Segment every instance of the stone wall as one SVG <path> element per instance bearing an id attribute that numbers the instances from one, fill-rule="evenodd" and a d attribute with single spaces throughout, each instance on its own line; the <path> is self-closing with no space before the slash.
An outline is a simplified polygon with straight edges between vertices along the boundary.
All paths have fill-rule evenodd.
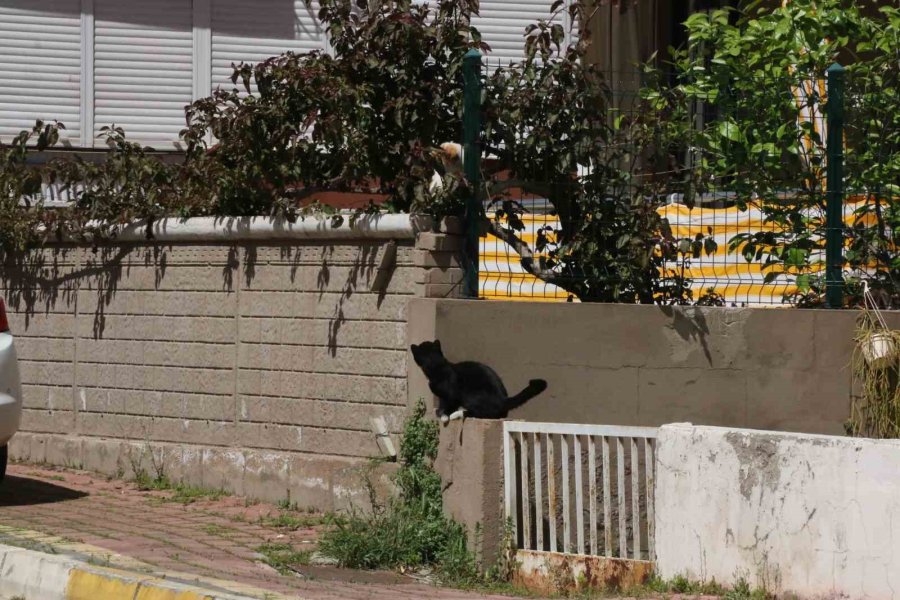
<path id="1" fill-rule="evenodd" d="M 519 392 L 532 377 L 546 378 L 549 389 L 510 414 L 510 418 L 537 421 L 652 426 L 684 421 L 700 424 L 841 435 L 850 409 L 852 384 L 849 370 L 857 311 L 843 311 L 755 308 L 673 307 L 627 305 L 415 299 L 409 307 L 410 342 L 439 338 L 450 361 L 475 360 L 489 364 L 499 373 L 511 394 Z M 409 399 L 432 398 L 423 374 L 409 358 Z M 900 312 L 884 313 L 891 327 L 900 328 Z"/>
<path id="2" fill-rule="evenodd" d="M 850 598 L 895 598 L 900 587 L 899 520 L 894 518 L 900 496 L 900 441 L 861 439 L 675 425 L 660 428 L 657 451 L 656 498 L 656 549 L 658 570 L 664 579 L 682 575 L 688 578 L 729 584 L 742 577 L 751 584 L 783 597 Z"/>
<path id="3" fill-rule="evenodd" d="M 7 258 L 1 280 L 19 353 L 24 397 L 22 430 L 10 445 L 15 458 L 76 466 L 111 474 L 129 474 L 137 469 L 254 496 L 293 501 L 326 509 L 357 495 L 360 471 L 371 457 L 380 455 L 371 419 L 381 417 L 392 435 L 399 432 L 406 410 L 406 325 L 408 300 L 421 294 L 455 294 L 461 277 L 455 253 L 459 241 L 453 236 L 424 232 L 408 218 L 396 231 L 367 231 L 359 225 L 309 236 L 272 229 L 271 239 L 246 232 L 223 236 L 161 234 L 153 244 L 122 235 L 117 243 L 98 246 L 60 245 L 27 255 Z"/>

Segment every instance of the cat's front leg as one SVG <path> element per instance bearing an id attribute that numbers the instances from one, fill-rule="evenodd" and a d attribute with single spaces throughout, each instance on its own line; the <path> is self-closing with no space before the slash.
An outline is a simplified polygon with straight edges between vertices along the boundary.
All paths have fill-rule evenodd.
<path id="1" fill-rule="evenodd" d="M 452 413 L 447 417 L 447 421 L 460 419 L 464 419 L 465 415 L 465 408 L 460 408 Z"/>

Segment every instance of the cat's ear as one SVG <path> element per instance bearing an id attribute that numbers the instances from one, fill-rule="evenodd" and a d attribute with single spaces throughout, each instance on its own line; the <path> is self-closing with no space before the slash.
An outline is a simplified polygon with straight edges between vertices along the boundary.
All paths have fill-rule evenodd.
<path id="1" fill-rule="evenodd" d="M 435 339 L 434 344 L 438 351 L 442 351 L 440 340 L 436 340 Z"/>
<path id="2" fill-rule="evenodd" d="M 419 346 L 415 344 L 411 344 L 410 346 L 410 350 L 414 353 L 419 349 Z"/>

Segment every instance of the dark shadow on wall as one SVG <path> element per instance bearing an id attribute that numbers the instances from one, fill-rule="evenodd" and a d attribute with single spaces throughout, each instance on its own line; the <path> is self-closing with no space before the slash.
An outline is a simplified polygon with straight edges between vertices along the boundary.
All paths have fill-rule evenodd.
<path id="1" fill-rule="evenodd" d="M 707 361 L 712 366 L 712 358 L 707 339 L 710 332 L 705 314 L 701 309 L 690 307 L 660 306 L 661 312 L 673 320 L 670 327 L 685 341 L 699 341 Z"/>
<path id="2" fill-rule="evenodd" d="M 372 244 L 368 244 L 359 247 L 341 290 L 334 312 L 329 321 L 328 330 L 328 348 L 331 356 L 336 356 L 340 329 L 346 321 L 344 310 L 344 303 L 356 292 L 361 279 L 367 284 L 371 282 L 377 267 L 376 262 L 380 246 Z M 319 276 L 320 298 L 330 279 L 327 261 L 323 260 Z"/>
<path id="3" fill-rule="evenodd" d="M 116 245 L 87 249 L 71 246 L 59 246 L 19 253 L 9 253 L 2 256 L 0 283 L 5 291 L 5 298 L 10 309 L 25 316 L 25 326 L 29 326 L 35 315 L 46 314 L 63 309 L 81 315 L 93 314 L 93 338 L 102 338 L 106 322 L 107 309 L 117 294 L 120 282 L 129 275 L 131 266 L 154 267 L 154 286 L 159 289 L 167 270 L 167 251 L 165 247 L 154 246 Z M 86 306 L 84 300 L 92 295 L 96 301 Z M 79 292 L 83 303 L 78 303 Z"/>
<path id="4" fill-rule="evenodd" d="M 152 268 L 154 289 L 161 288 L 171 263 L 169 256 L 172 246 L 140 244 L 106 245 L 92 249 L 73 246 L 60 246 L 0 256 L 0 282 L 11 310 L 24 315 L 27 327 L 35 315 L 63 311 L 87 315 L 93 313 L 93 338 L 103 338 L 109 308 L 116 296 L 123 281 L 127 281 L 133 267 Z M 395 242 L 374 241 L 357 245 L 328 245 L 321 248 L 315 282 L 320 303 L 330 294 L 338 294 L 328 324 L 328 348 L 331 355 L 336 355 L 341 327 L 346 322 L 345 303 L 356 293 L 377 294 L 376 307 L 382 305 L 396 265 L 397 247 Z M 259 258 L 258 246 L 252 244 L 229 245 L 222 270 L 222 291 L 233 292 L 236 287 L 235 277 L 239 269 L 248 288 L 256 277 Z M 290 281 L 304 291 L 311 290 L 312 281 L 298 281 L 302 268 L 313 267 L 308 250 L 316 246 L 286 245 L 281 247 L 279 261 L 290 264 Z M 346 270 L 346 278 L 341 285 L 334 281 L 334 273 Z"/>
<path id="5" fill-rule="evenodd" d="M 240 247 L 236 245 L 230 245 L 226 258 L 226 263 L 222 269 L 223 285 L 222 287 L 223 291 L 233 291 L 235 282 L 234 275 L 240 266 Z"/>
<path id="6" fill-rule="evenodd" d="M 76 264 L 78 249 L 62 247 L 49 251 L 36 251 L 24 253 L 3 253 L 2 258 L 2 270 L 0 270 L 0 284 L 3 288 L 6 301 L 10 309 L 25 316 L 27 327 L 36 313 L 49 313 L 61 302 L 67 307 L 74 307 L 77 297 L 79 275 L 70 269 Z"/>

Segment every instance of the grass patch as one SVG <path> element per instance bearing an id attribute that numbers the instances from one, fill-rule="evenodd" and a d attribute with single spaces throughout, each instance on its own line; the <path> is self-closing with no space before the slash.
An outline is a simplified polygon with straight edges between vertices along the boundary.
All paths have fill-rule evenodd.
<path id="1" fill-rule="evenodd" d="M 400 494 L 386 503 L 379 503 L 370 482 L 368 483 L 372 508 L 371 512 L 354 511 L 349 514 L 329 517 L 330 528 L 323 532 L 318 544 L 320 552 L 337 560 L 340 566 L 363 569 L 413 569 L 421 567 L 432 567 L 443 582 L 454 585 L 467 585 L 483 579 L 472 553 L 468 548 L 466 532 L 463 526 L 443 515 L 440 477 L 432 467 L 438 448 L 439 431 L 437 422 L 425 418 L 425 405 L 420 401 L 405 426 L 400 445 L 400 468 L 394 477 Z"/>
<path id="2" fill-rule="evenodd" d="M 208 524 L 203 527 L 203 531 L 208 534 L 216 536 L 223 537 L 229 534 L 233 533 L 233 530 L 223 526 L 215 524 Z"/>
<path id="3" fill-rule="evenodd" d="M 284 511 L 296 511 L 299 509 L 296 503 L 292 502 L 288 499 L 280 499 L 277 504 L 278 508 Z"/>
<path id="4" fill-rule="evenodd" d="M 308 565 L 312 555 L 312 550 L 296 550 L 291 544 L 283 543 L 267 543 L 258 547 L 256 551 L 262 555 L 264 563 L 274 568 L 282 575 L 290 574 L 294 571 L 293 567 L 303 565 Z"/>
<path id="5" fill-rule="evenodd" d="M 739 577 L 732 587 L 727 587 L 713 580 L 702 582 L 691 580 L 683 576 L 678 576 L 670 580 L 664 580 L 653 574 L 644 585 L 624 590 L 624 595 L 631 597 L 657 596 L 661 594 L 677 594 L 691 596 L 699 595 L 720 597 L 726 600 L 769 600 L 773 598 L 772 594 L 763 589 L 752 587 L 745 578 Z"/>
<path id="6" fill-rule="evenodd" d="M 65 477 L 58 475 L 47 475 L 33 471 L 31 471 L 25 474 L 28 476 L 42 479 L 46 479 L 56 481 L 65 481 Z"/>
<path id="7" fill-rule="evenodd" d="M 298 515 L 287 513 L 282 513 L 275 517 L 265 516 L 260 517 L 260 524 L 266 526 L 275 528 L 292 530 L 307 529 L 320 525 L 326 521 L 325 517 L 314 516 Z"/>
<path id="8" fill-rule="evenodd" d="M 164 476 L 152 477 L 145 472 L 140 472 L 135 478 L 135 483 L 140 491 L 164 491 L 173 492 L 172 496 L 163 500 L 167 501 L 188 504 L 204 499 L 211 500 L 216 500 L 230 495 L 223 489 L 212 489 L 189 485 L 182 482 L 173 482 Z"/>
<path id="9" fill-rule="evenodd" d="M 309 514 L 320 512 L 315 506 L 309 506 L 302 508 L 295 502 L 294 502 L 286 498 L 278 501 L 276 505 L 281 511 L 302 512 Z"/>

